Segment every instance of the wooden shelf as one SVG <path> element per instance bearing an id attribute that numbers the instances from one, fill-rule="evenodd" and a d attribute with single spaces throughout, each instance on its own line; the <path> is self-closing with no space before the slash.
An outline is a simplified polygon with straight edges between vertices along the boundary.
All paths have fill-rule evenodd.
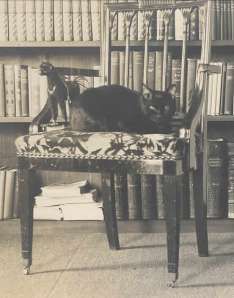
<path id="1" fill-rule="evenodd" d="M 0 123 L 31 123 L 33 119 L 32 117 L 0 117 Z"/>
<path id="2" fill-rule="evenodd" d="M 100 41 L 48 41 L 43 41 L 37 42 L 33 41 L 19 41 L 13 42 L 9 41 L 3 42 L 1 40 L 0 44 L 0 48 L 100 48 Z"/>
<path id="3" fill-rule="evenodd" d="M 219 116 L 208 116 L 207 120 L 209 121 L 207 122 L 230 122 L 234 121 L 234 114 L 233 116 L 231 115 L 223 115 Z"/>

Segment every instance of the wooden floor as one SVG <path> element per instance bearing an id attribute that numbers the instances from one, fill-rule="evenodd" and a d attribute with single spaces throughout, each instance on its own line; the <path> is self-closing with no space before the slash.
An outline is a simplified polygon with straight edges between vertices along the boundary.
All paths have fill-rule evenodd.
<path id="1" fill-rule="evenodd" d="M 62 222 L 36 221 L 34 225 L 33 262 L 30 276 L 24 276 L 22 272 L 22 266 L 20 254 L 20 228 L 18 220 L 0 221 L 0 298 L 163 298 L 234 298 L 234 283 L 233 279 L 234 273 L 234 221 L 227 220 L 209 221 L 209 248 L 210 256 L 206 258 L 199 258 L 197 252 L 193 221 L 183 221 L 182 226 L 182 232 L 180 242 L 180 258 L 179 279 L 175 289 L 167 288 L 167 259 L 166 238 L 163 221 L 135 222 L 120 222 L 120 230 L 130 233 L 120 233 L 120 239 L 121 251 L 111 251 L 108 246 L 102 221 L 98 223 L 90 222 Z M 138 229 L 142 232 L 133 232 Z"/>

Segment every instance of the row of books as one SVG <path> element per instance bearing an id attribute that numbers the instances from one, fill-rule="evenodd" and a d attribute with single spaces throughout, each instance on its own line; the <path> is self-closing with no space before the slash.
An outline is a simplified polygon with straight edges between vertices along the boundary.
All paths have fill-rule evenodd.
<path id="1" fill-rule="evenodd" d="M 0 0 L 0 25 L 1 29 L 0 34 L 0 41 L 79 41 L 100 40 L 101 30 L 101 19 L 100 15 L 101 9 L 101 1 L 97 0 L 15 0 Z"/>
<path id="2" fill-rule="evenodd" d="M 219 73 L 211 73 L 209 76 L 208 101 L 208 115 L 234 115 L 234 107 L 233 103 L 234 95 L 234 64 L 231 62 L 214 62 L 210 64 L 219 67 Z"/>
<path id="3" fill-rule="evenodd" d="M 87 180 L 72 183 L 64 184 L 55 184 L 41 187 L 41 194 L 35 197 L 35 203 L 33 213 L 34 219 L 39 220 L 103 220 L 102 203 L 97 201 L 97 193 L 96 189 L 89 189 L 89 186 Z"/>
<path id="4" fill-rule="evenodd" d="M 17 173 L 16 169 L 7 169 L 6 167 L 2 166 L 0 168 L 0 220 L 6 219 L 17 218 L 19 215 L 19 206 L 17 181 L 16 176 L 17 178 Z"/>
<path id="5" fill-rule="evenodd" d="M 47 77 L 40 75 L 40 69 L 29 65 L 22 65 L 0 64 L 0 117 L 33 117 L 39 114 L 47 100 L 48 94 L 48 86 Z M 81 92 L 87 88 L 93 87 L 99 84 L 99 77 L 95 77 L 82 75 L 78 75 L 60 74 L 64 81 L 78 80 L 79 82 Z"/>
<path id="6" fill-rule="evenodd" d="M 163 197 L 163 180 L 162 176 L 132 176 L 123 176 L 115 175 L 115 190 L 116 210 L 117 218 L 121 220 L 134 219 L 160 219 L 165 218 L 165 213 Z M 226 142 L 223 138 L 208 140 L 208 176 L 207 199 L 207 218 L 234 218 L 234 142 Z M 183 180 L 184 185 L 182 186 L 183 192 L 181 196 L 181 209 L 180 213 L 182 218 L 194 218 L 194 209 L 193 180 L 185 176 Z"/>
<path id="7" fill-rule="evenodd" d="M 218 40 L 234 40 L 234 0 L 213 0 L 214 15 L 213 30 L 212 35 L 213 33 L 213 39 Z"/>
<path id="8" fill-rule="evenodd" d="M 163 58 L 163 50 L 159 50 L 155 51 L 149 51 L 148 72 L 148 80 L 147 85 L 154 90 L 162 90 L 162 80 Z M 130 51 L 129 78 L 129 88 L 133 89 L 139 92 L 142 92 L 143 80 L 144 58 L 144 53 L 141 51 Z M 167 88 L 172 84 L 176 84 L 176 101 L 177 111 L 181 111 L 182 104 L 180 101 L 181 75 L 181 66 L 182 60 L 179 58 L 175 58 L 172 56 L 172 52 L 168 52 L 168 65 L 166 77 L 167 77 Z M 117 84 L 124 85 L 124 66 L 125 56 L 124 52 L 118 51 L 112 51 L 111 68 L 111 84 Z M 186 85 L 186 98 L 188 99 L 186 103 L 186 110 L 188 109 L 189 103 L 189 96 L 195 85 L 197 69 L 198 59 L 187 59 L 187 65 L 186 82 L 183 84 Z"/>

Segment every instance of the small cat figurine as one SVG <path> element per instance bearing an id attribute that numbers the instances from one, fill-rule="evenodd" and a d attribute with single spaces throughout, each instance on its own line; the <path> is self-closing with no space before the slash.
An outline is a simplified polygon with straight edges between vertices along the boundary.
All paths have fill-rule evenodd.
<path id="1" fill-rule="evenodd" d="M 167 92 L 156 91 L 144 86 L 144 91 L 143 95 L 128 88 L 118 85 L 110 85 L 87 89 L 74 100 L 71 103 L 70 111 L 71 119 L 70 123 L 72 130 L 85 131 L 121 131 L 137 133 L 166 133 L 170 132 L 170 121 L 175 112 L 175 99 L 174 95 L 175 91 L 175 87 L 173 84 Z"/>
<path id="2" fill-rule="evenodd" d="M 70 83 L 65 83 L 58 74 L 54 66 L 47 62 L 43 62 L 40 66 L 40 75 L 46 75 L 48 80 L 48 88 L 47 93 L 48 95 L 47 100 L 43 108 L 39 114 L 33 119 L 31 126 L 37 126 L 51 122 L 56 124 L 58 113 L 58 107 L 60 107 L 63 118 L 66 124 L 68 120 L 67 117 L 66 104 L 66 100 L 72 100 L 73 97 L 78 97 L 80 91 L 78 83 L 74 86 Z"/>

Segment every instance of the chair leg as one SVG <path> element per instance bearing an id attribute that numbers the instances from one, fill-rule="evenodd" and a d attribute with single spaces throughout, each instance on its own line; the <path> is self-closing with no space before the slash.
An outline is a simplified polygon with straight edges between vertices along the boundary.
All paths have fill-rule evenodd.
<path id="1" fill-rule="evenodd" d="M 113 174 L 106 173 L 102 173 L 102 186 L 103 204 L 103 208 L 104 218 L 106 229 L 107 236 L 110 249 L 112 249 L 116 250 L 120 249 L 118 234 L 117 220 L 116 217 L 115 201 L 114 194 L 114 179 Z"/>
<path id="2" fill-rule="evenodd" d="M 193 170 L 193 182 L 194 200 L 195 218 L 196 230 L 198 253 L 200 257 L 207 257 L 209 253 L 208 252 L 208 242 L 207 221 L 207 210 L 206 197 L 203 196 L 203 180 L 202 163 L 200 158 L 198 158 L 198 167 L 197 171 Z"/>
<path id="3" fill-rule="evenodd" d="M 168 264 L 168 275 L 169 273 L 168 282 L 168 287 L 174 287 L 175 283 L 178 278 L 179 252 L 179 248 L 180 226 L 180 192 L 181 188 L 179 184 L 183 181 L 181 176 L 163 176 L 163 193 L 165 205 L 166 224 L 167 234 L 167 242 Z"/>
<path id="4" fill-rule="evenodd" d="M 32 263 L 32 249 L 33 227 L 33 197 L 31 180 L 32 176 L 32 170 L 26 169 L 19 169 L 18 174 L 20 205 L 20 213 L 21 235 L 21 240 L 22 254 L 24 269 L 24 274 L 28 275 L 30 272 L 30 267 Z"/>

